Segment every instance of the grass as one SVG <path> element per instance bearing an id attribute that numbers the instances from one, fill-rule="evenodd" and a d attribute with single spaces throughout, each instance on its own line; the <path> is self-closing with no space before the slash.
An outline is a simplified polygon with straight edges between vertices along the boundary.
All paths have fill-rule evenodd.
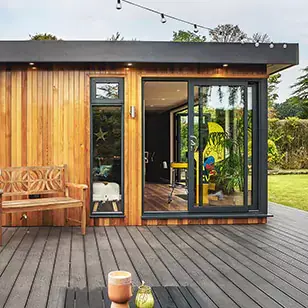
<path id="1" fill-rule="evenodd" d="M 269 191 L 269 201 L 279 203 L 285 205 L 303 210 L 308 211 L 308 173 L 303 175 L 269 175 L 268 179 Z"/>

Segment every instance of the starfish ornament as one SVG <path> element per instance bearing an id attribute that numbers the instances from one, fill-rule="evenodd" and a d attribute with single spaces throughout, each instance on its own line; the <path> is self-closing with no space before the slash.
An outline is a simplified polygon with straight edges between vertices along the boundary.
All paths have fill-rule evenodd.
<path id="1" fill-rule="evenodd" d="M 98 133 L 95 133 L 95 134 L 97 137 L 96 141 L 102 140 L 104 141 L 107 139 L 105 138 L 108 133 L 109 132 L 103 132 L 101 128 L 100 129 Z"/>

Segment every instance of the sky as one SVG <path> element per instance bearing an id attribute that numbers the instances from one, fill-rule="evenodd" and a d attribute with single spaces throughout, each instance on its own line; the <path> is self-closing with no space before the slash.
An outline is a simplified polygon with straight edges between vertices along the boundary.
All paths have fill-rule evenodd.
<path id="1" fill-rule="evenodd" d="M 103 40 L 118 32 L 127 40 L 133 39 L 153 41 L 158 40 L 167 41 L 172 39 L 173 31 L 181 30 L 193 30 L 190 26 L 169 19 L 164 25 L 160 21 L 160 16 L 140 9 L 124 3 L 122 10 L 116 10 L 116 0 L 0 0 L 0 40 L 23 40 L 29 38 L 29 34 L 42 33 L 51 33 L 64 40 Z M 290 85 L 294 83 L 304 67 L 308 65 L 308 0 L 222 0 L 218 1 L 208 0 L 131 0 L 138 3 L 177 17 L 212 28 L 220 24 L 230 23 L 239 25 L 241 29 L 250 35 L 256 32 L 267 33 L 274 42 L 300 43 L 300 64 L 283 72 L 282 81 L 279 87 L 279 101 L 282 102 L 291 95 Z M 208 36 L 207 31 L 199 31 L 203 35 Z"/>

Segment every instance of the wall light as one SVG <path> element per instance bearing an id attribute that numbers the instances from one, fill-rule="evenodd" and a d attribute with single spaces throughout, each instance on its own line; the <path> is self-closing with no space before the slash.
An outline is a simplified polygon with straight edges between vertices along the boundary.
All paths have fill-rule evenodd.
<path id="1" fill-rule="evenodd" d="M 127 63 L 127 66 L 133 66 L 133 63 Z"/>
<path id="2" fill-rule="evenodd" d="M 136 117 L 136 113 L 135 106 L 130 106 L 130 114 L 131 118 L 135 119 L 134 118 Z"/>
<path id="3" fill-rule="evenodd" d="M 228 67 L 228 64 L 223 64 L 223 67 Z"/>
<path id="4" fill-rule="evenodd" d="M 29 63 L 30 66 L 34 66 L 34 63 L 32 62 Z"/>

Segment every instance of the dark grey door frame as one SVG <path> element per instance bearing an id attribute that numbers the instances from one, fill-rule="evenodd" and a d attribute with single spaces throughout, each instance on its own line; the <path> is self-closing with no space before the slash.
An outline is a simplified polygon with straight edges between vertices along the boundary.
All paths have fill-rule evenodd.
<path id="1" fill-rule="evenodd" d="M 230 212 L 234 213 L 237 212 L 248 212 L 248 147 L 247 149 L 248 141 L 248 136 L 247 132 L 248 122 L 247 93 L 248 85 L 248 81 L 220 79 L 219 80 L 203 79 L 197 79 L 189 81 L 189 100 L 188 125 L 188 179 L 189 189 L 188 204 L 189 212 L 225 213 Z M 245 88 L 244 97 L 244 166 L 244 205 L 236 207 L 231 205 L 230 206 L 196 207 L 194 205 L 195 201 L 194 190 L 195 183 L 194 178 L 194 151 L 191 146 L 191 139 L 194 134 L 194 100 L 195 102 L 194 87 L 196 86 L 204 87 L 209 86 L 241 86 Z"/>
<path id="2" fill-rule="evenodd" d="M 142 98 L 143 96 L 143 86 L 145 81 L 186 81 L 188 84 L 189 108 L 193 108 L 194 103 L 192 98 L 194 89 L 194 85 L 239 85 L 252 86 L 253 96 L 253 171 L 253 201 L 252 205 L 245 209 L 245 212 L 236 212 L 234 207 L 222 208 L 222 211 L 217 211 L 217 206 L 212 212 L 196 211 L 191 212 L 189 206 L 189 211 L 185 212 L 152 212 L 144 213 L 144 195 L 142 189 L 142 209 L 143 217 L 158 218 L 166 217 L 171 218 L 196 217 L 220 217 L 225 214 L 234 217 L 234 215 L 252 215 L 267 215 L 268 211 L 267 178 L 267 150 L 268 126 L 267 91 L 267 79 L 208 79 L 204 78 L 200 79 L 186 78 L 142 78 Z M 144 118 L 143 121 L 143 143 L 141 155 L 144 161 Z M 142 176 L 144 173 L 144 162 L 142 168 Z M 189 125 L 190 131 L 187 135 L 191 135 L 191 127 Z M 193 117 L 193 112 L 190 112 L 190 117 Z M 188 194 L 190 199 L 192 194 Z M 194 175 L 189 174 L 190 178 Z M 188 121 L 192 122 L 193 118 Z M 193 204 L 194 200 L 190 203 Z M 144 105 L 143 112 L 144 114 Z M 247 106 L 247 98 L 246 103 Z M 144 175 L 143 180 L 144 183 Z"/>

